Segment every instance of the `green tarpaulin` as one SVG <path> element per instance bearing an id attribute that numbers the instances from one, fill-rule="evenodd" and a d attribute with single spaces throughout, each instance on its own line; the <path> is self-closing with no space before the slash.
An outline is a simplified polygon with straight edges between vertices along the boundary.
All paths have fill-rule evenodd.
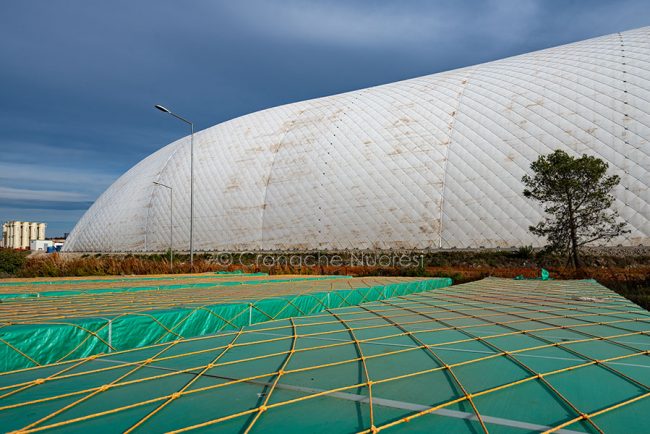
<path id="1" fill-rule="evenodd" d="M 215 294 L 215 304 L 180 306 L 170 309 L 120 314 L 101 317 L 68 318 L 44 323 L 8 325 L 0 328 L 0 370 L 6 371 L 88 356 L 101 353 L 128 349 L 227 330 L 270 320 L 312 314 L 331 308 L 354 305 L 361 303 L 440 288 L 451 285 L 451 278 L 435 278 L 410 282 L 326 292 L 321 292 L 227 303 L 218 303 L 218 294 Z"/>

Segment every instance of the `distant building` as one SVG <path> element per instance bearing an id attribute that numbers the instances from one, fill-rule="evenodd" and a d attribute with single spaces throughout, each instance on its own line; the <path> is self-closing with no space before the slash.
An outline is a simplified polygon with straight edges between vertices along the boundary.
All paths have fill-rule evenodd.
<path id="1" fill-rule="evenodd" d="M 50 247 L 51 247 L 53 252 L 60 252 L 62 249 L 65 242 L 65 236 L 63 237 L 55 237 L 49 238 L 46 240 L 52 243 Z M 48 251 L 47 247 L 45 250 Z M 32 248 L 31 250 L 36 250 Z"/>
<path id="2" fill-rule="evenodd" d="M 31 240 L 30 243 L 30 250 L 33 251 L 40 251 L 47 252 L 49 247 L 55 247 L 55 243 L 51 240 Z"/>
<path id="3" fill-rule="evenodd" d="M 2 247 L 18 249 L 30 249 L 30 241 L 35 240 L 44 240 L 46 223 L 34 222 L 9 221 L 2 224 Z"/>

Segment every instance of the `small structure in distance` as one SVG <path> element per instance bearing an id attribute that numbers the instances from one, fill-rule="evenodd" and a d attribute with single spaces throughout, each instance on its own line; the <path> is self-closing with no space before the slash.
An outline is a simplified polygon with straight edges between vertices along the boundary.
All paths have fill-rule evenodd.
<path id="1" fill-rule="evenodd" d="M 45 241 L 45 235 L 46 223 L 38 222 L 8 221 L 2 225 L 2 238 L 1 247 L 17 249 L 31 249 L 30 241 Z"/>

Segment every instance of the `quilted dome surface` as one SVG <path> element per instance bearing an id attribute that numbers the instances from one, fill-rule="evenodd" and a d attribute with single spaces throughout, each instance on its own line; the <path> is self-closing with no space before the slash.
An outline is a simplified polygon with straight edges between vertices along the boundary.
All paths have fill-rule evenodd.
<path id="1" fill-rule="evenodd" d="M 265 250 L 423 249 L 539 245 L 544 241 L 530 234 L 527 227 L 539 221 L 543 210 L 522 196 L 521 177 L 528 172 L 531 161 L 558 148 L 576 155 L 584 153 L 601 157 L 622 180 L 615 192 L 617 208 L 632 232 L 612 244 L 650 245 L 650 26 L 456 70 L 272 108 L 227 121 L 195 134 L 194 250 L 226 251 Z M 173 186 L 174 250 L 189 249 L 189 136 L 168 145 L 138 163 L 111 185 L 82 217 L 65 243 L 65 251 L 165 251 L 169 246 L 169 191 L 154 185 L 154 181 Z"/>

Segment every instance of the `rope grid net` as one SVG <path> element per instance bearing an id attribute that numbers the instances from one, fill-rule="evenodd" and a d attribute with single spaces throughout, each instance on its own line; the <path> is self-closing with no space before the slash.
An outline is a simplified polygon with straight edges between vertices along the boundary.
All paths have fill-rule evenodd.
<path id="1" fill-rule="evenodd" d="M 12 370 L 107 352 L 118 351 L 184 338 L 199 336 L 271 320 L 318 313 L 328 308 L 352 305 L 388 297 L 433 289 L 451 284 L 450 279 L 428 279 L 403 277 L 387 278 L 319 277 L 310 278 L 259 280 L 247 281 L 238 285 L 184 288 L 164 291 L 164 296 L 154 290 L 37 298 L 14 298 L 0 305 L 0 371 Z M 42 351 L 42 340 L 47 340 L 51 351 Z"/>
<path id="2" fill-rule="evenodd" d="M 113 281 L 113 279 L 106 279 L 89 282 L 76 283 L 69 281 L 52 281 L 46 286 L 39 286 L 37 281 L 33 283 L 23 282 L 18 286 L 0 287 L 0 299 L 4 300 L 17 299 L 30 299 L 46 297 L 93 296 L 129 295 L 134 296 L 141 293 L 151 295 L 161 291 L 172 290 L 181 290 L 222 289 L 222 287 L 235 287 L 264 284 L 291 284 L 303 282 L 328 281 L 349 279 L 349 276 L 312 276 L 290 275 L 277 276 L 239 275 L 220 277 L 221 275 L 212 276 L 208 275 L 197 275 L 180 278 L 172 276 L 168 279 L 160 278 L 153 284 L 144 278 L 132 278 L 125 281 Z"/>
<path id="3" fill-rule="evenodd" d="M 0 425 L 6 431 L 25 432 L 185 432 L 189 431 L 250 432 L 375 432 L 401 429 L 444 432 L 558 432 L 562 433 L 645 432 L 650 421 L 650 313 L 592 281 L 518 281 L 492 278 L 467 284 L 324 311 L 318 314 L 271 321 L 199 338 L 175 340 L 141 348 L 50 364 L 45 366 L 0 373 Z"/>
<path id="4" fill-rule="evenodd" d="M 304 278 L 279 282 L 259 280 L 240 282 L 236 285 L 221 286 L 217 285 L 199 288 L 189 286 L 165 292 L 162 298 L 159 290 L 151 290 L 131 292 L 93 294 L 84 294 L 65 297 L 30 298 L 14 300 L 0 304 L 0 326 L 14 324 L 43 322 L 68 318 L 118 315 L 129 312 L 141 312 L 147 310 L 170 308 L 180 306 L 198 306 L 218 303 L 222 304 L 241 302 L 288 295 L 298 295 L 321 291 L 328 291 L 336 289 L 349 289 L 390 283 L 411 282 L 414 278 L 376 278 L 314 279 Z"/>
<path id="5" fill-rule="evenodd" d="M 218 280 L 241 280 L 242 277 L 248 279 L 259 277 L 260 279 L 268 278 L 268 273 L 262 272 L 245 273 L 243 272 L 207 272 L 207 273 L 147 275 L 135 275 L 115 277 L 113 276 L 95 276 L 91 278 L 83 277 L 47 278 L 42 277 L 36 278 L 9 278 L 3 279 L 0 283 L 0 288 L 15 287 L 28 287 L 30 288 L 39 287 L 42 291 L 49 287 L 61 288 L 67 285 L 73 285 L 77 288 L 81 285 L 106 284 L 139 283 L 155 281 L 165 281 L 169 282 L 178 281 L 194 281 L 199 280 L 203 281 Z M 281 275 L 284 277 L 294 277 L 303 275 Z M 9 292 L 7 289 L 0 292 Z"/>

